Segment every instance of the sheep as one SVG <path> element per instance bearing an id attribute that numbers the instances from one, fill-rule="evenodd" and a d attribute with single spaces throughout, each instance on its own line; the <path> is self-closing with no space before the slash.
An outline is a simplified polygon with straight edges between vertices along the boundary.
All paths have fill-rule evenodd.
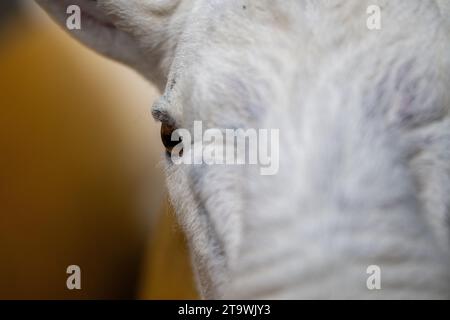
<path id="1" fill-rule="evenodd" d="M 170 152 L 172 134 L 178 129 L 193 130 L 194 121 L 202 121 L 205 128 L 279 129 L 279 172 L 269 176 L 261 175 L 257 166 L 244 166 L 174 164 L 168 155 L 166 162 L 167 185 L 177 217 L 187 236 L 199 291 L 203 298 L 322 298 L 396 299 L 401 298 L 448 299 L 450 294 L 450 92 L 450 9 L 447 0 L 226 0 L 37 0 L 62 26 L 67 16 L 65 8 L 70 4 L 80 5 L 84 16 L 82 29 L 69 32 L 97 51 L 134 68 L 160 89 L 162 96 L 151 109 L 155 119 L 162 122 L 163 141 Z M 380 28 L 367 28 L 368 6 L 377 6 L 381 13 Z M 374 291 L 369 285 L 368 270 L 378 270 L 381 281 Z"/>

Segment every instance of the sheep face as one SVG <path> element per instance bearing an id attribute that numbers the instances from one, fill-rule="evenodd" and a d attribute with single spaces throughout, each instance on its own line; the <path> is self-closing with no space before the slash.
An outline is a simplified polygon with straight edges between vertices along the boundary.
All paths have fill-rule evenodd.
<path id="1" fill-rule="evenodd" d="M 105 0 L 98 0 L 98 17 L 91 13 L 93 33 L 83 29 L 77 36 L 99 51 L 134 67 L 164 91 L 152 110 L 154 117 L 163 124 L 163 137 L 170 152 L 174 146 L 169 137 L 179 128 L 192 137 L 185 138 L 182 157 L 193 156 L 193 163 L 175 162 L 172 156 L 165 157 L 169 192 L 180 222 L 186 231 L 200 290 L 204 297 L 360 298 L 365 297 L 447 297 L 449 293 L 448 232 L 450 177 L 450 121 L 448 117 L 450 62 L 446 10 L 438 0 L 315 1 Z M 216 136 L 228 130 L 256 130 L 258 141 L 269 142 L 270 159 L 278 163 L 211 164 L 187 149 L 204 139 L 204 131 L 214 130 Z M 373 292 L 366 288 L 367 268 L 371 265 L 380 266 L 385 280 L 384 290 Z M 380 29 L 367 28 L 368 9 L 372 4 L 382 10 Z M 264 140 L 260 133 L 274 134 L 278 138 Z M 270 174 L 262 174 L 265 165 L 274 165 Z M 52 1 L 40 0 L 52 12 Z M 244 155 L 254 152 L 249 143 Z M 200 122 L 202 135 L 194 134 Z M 89 1 L 78 1 L 87 7 Z M 98 40 L 99 32 L 106 36 Z M 258 144 L 253 149 L 265 148 Z"/>

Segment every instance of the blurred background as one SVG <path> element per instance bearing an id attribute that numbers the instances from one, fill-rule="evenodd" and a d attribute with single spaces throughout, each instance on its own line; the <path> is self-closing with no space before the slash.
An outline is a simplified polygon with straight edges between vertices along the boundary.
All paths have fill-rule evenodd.
<path id="1" fill-rule="evenodd" d="M 18 1 L 2 0 L 0 4 L 0 299 L 192 299 L 196 298 L 185 242 L 167 202 L 160 161 L 163 150 L 160 141 L 158 124 L 153 121 L 149 111 L 159 92 L 132 71 L 100 56 L 83 47 L 57 27 L 31 0 Z M 66 285 L 68 265 L 78 265 L 81 269 L 81 290 L 68 290 Z"/>

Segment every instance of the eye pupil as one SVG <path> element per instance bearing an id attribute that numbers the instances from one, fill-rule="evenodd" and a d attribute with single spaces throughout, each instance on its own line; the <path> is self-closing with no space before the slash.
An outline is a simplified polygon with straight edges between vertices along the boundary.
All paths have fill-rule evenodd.
<path id="1" fill-rule="evenodd" d="M 161 138 L 162 142 L 168 153 L 171 153 L 172 149 L 180 143 L 181 139 L 176 140 L 172 141 L 172 136 L 173 132 L 177 129 L 174 126 L 167 123 L 162 123 L 161 128 Z"/>

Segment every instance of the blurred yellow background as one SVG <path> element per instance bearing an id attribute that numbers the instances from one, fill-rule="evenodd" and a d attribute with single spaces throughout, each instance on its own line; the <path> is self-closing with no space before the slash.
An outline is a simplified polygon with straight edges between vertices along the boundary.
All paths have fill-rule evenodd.
<path id="1" fill-rule="evenodd" d="M 158 93 L 155 89 L 133 72 L 86 49 L 62 31 L 28 0 L 24 9 L 7 19 L 3 17 L 0 28 L 0 299 L 175 299 L 196 298 L 192 277 L 183 236 L 177 227 L 165 197 L 165 193 L 162 171 L 159 165 L 162 149 L 159 139 L 159 126 L 152 119 L 149 110 Z M 73 264 L 80 266 L 82 275 L 82 290 L 71 290 L 66 289 L 66 267 Z"/>

